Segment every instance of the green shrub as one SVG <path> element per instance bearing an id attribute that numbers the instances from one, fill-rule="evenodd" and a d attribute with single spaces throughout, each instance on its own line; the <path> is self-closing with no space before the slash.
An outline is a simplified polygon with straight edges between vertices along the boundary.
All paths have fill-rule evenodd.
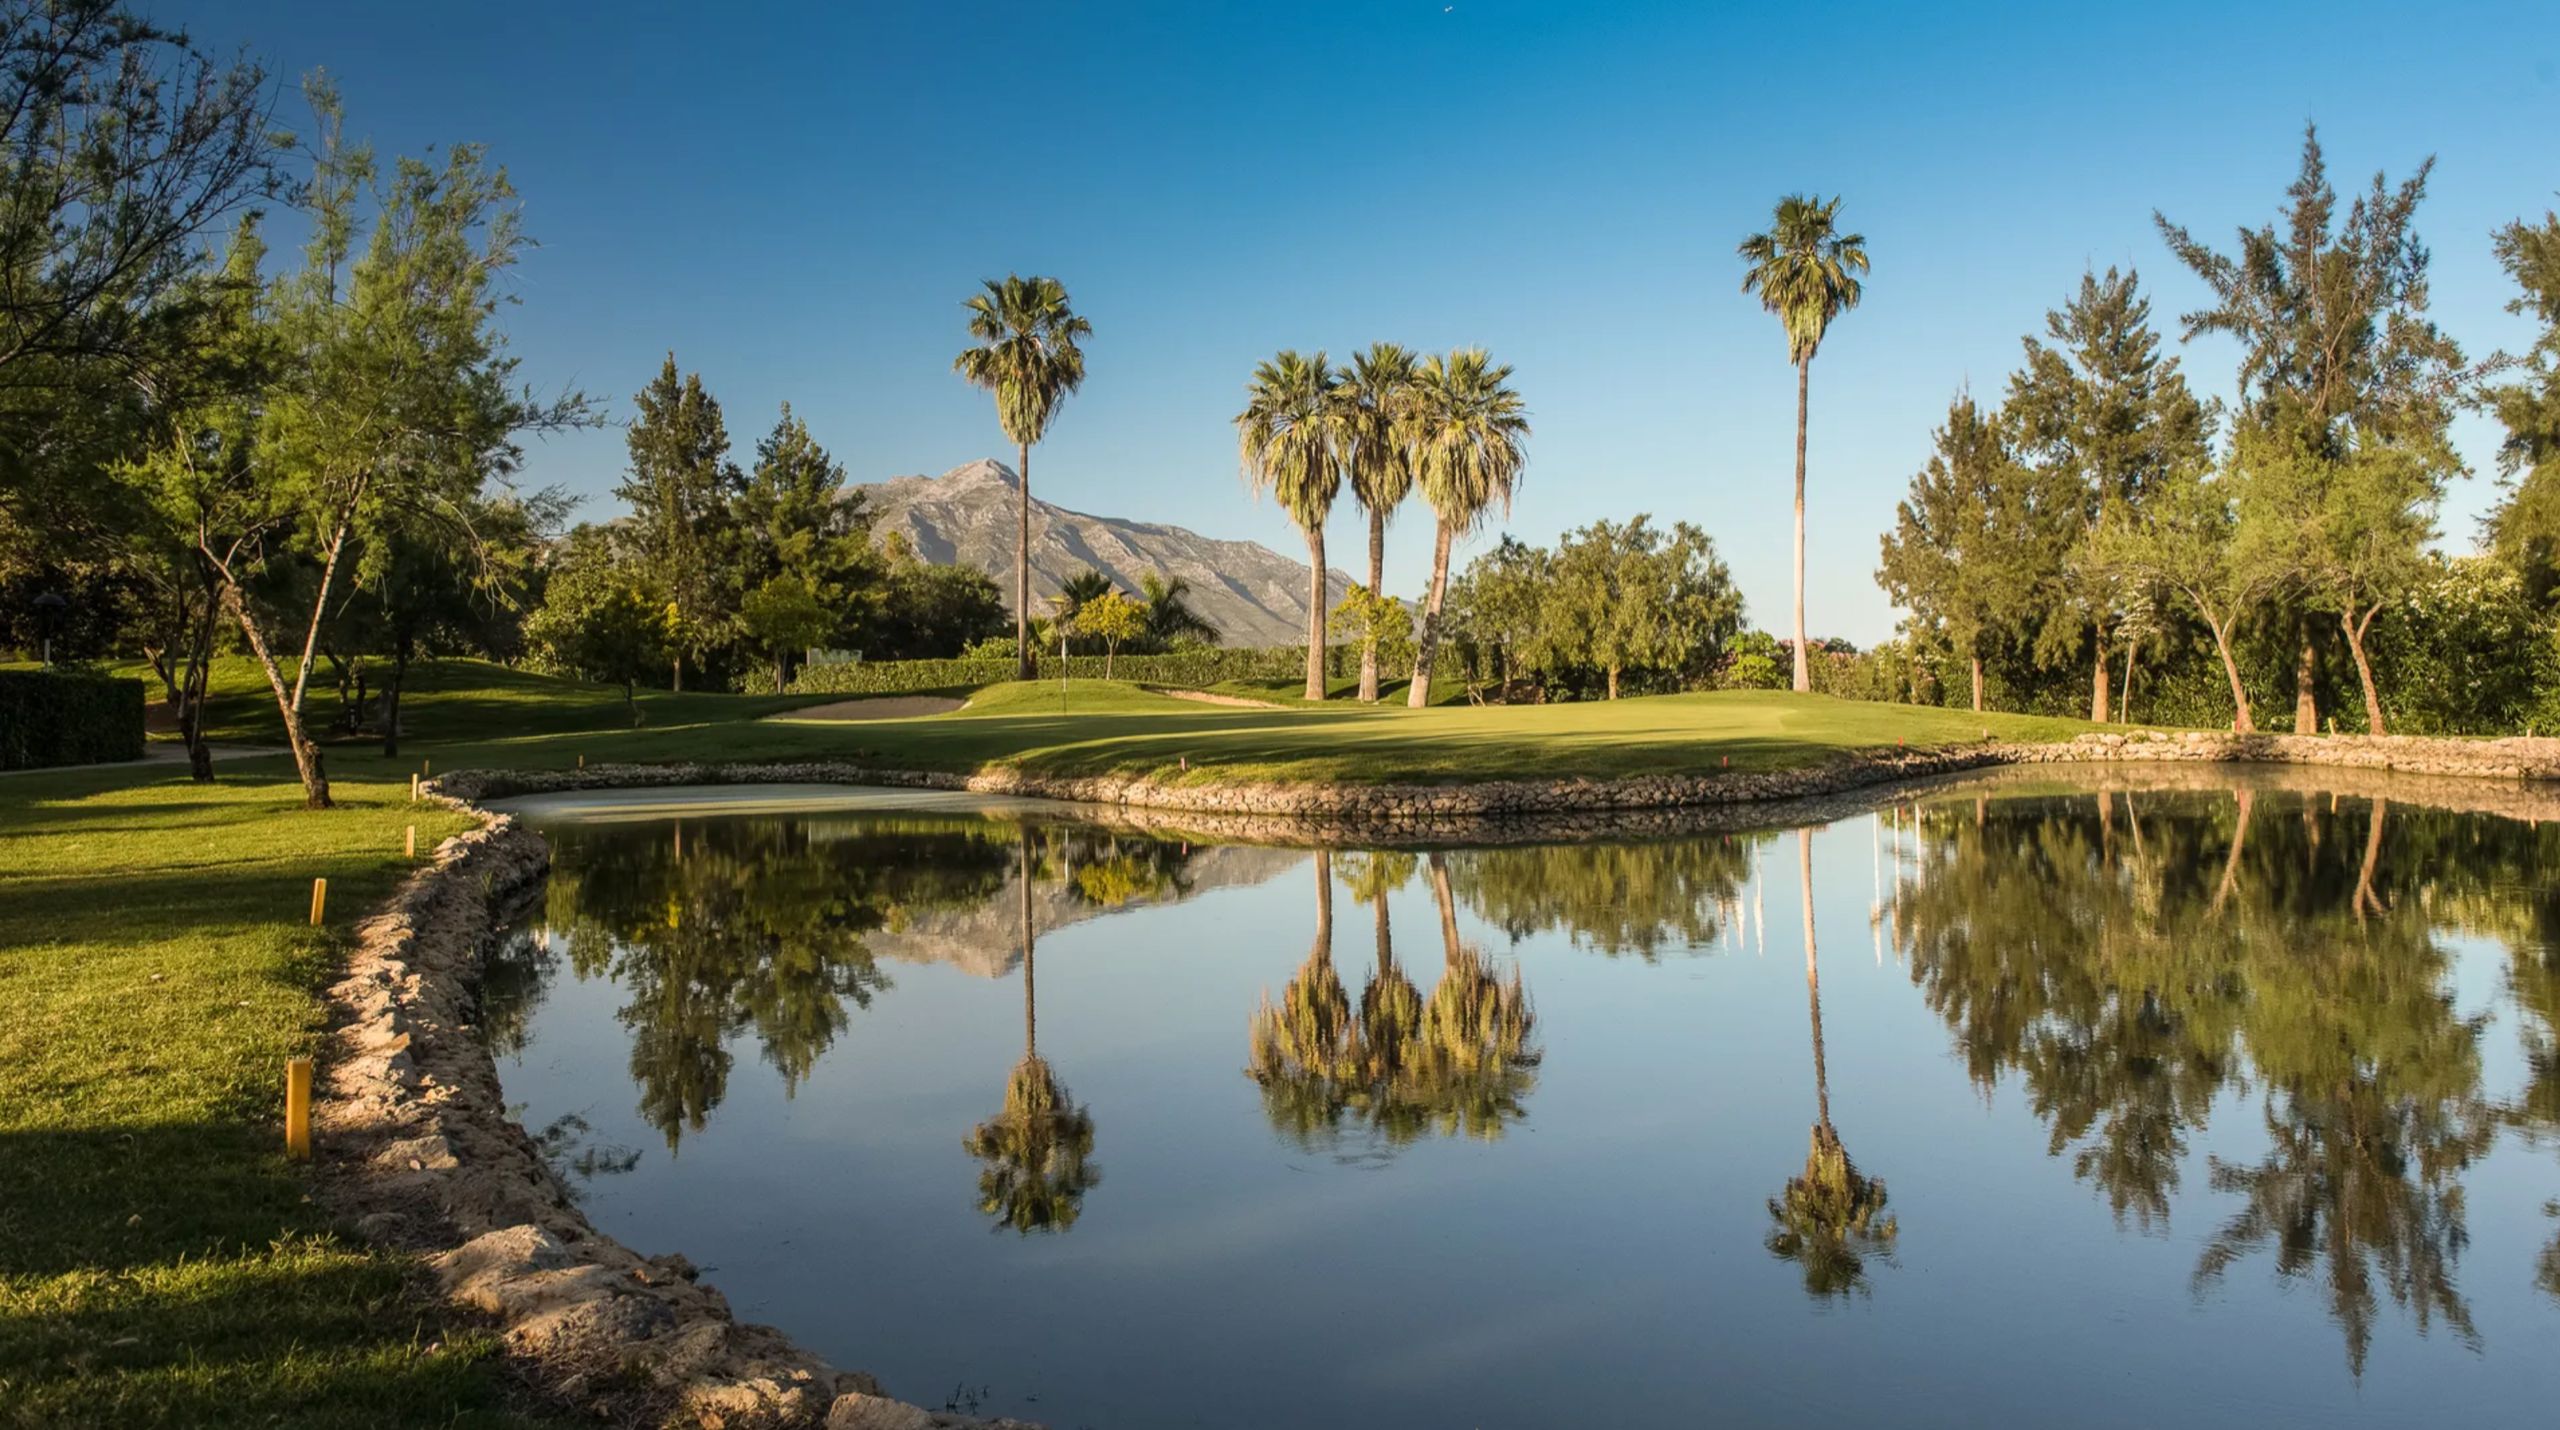
<path id="1" fill-rule="evenodd" d="M 145 687 L 139 680 L 40 670 L 0 670 L 0 770 L 138 760 L 144 753 Z"/>

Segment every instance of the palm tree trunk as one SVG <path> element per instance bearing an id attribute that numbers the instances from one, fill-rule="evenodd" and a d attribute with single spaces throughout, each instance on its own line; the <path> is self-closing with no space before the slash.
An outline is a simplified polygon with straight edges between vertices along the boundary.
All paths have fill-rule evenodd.
<path id="1" fill-rule="evenodd" d="M 1417 650 L 1416 663 L 1409 687 L 1407 706 L 1416 709 L 1426 708 L 1429 700 L 1431 673 L 1436 657 L 1442 606 L 1445 594 L 1453 532 L 1444 516 L 1436 523 L 1433 572 L 1426 599 L 1422 630 Z"/>
<path id="2" fill-rule="evenodd" d="M 1793 549 L 1794 597 L 1794 641 L 1792 689 L 1798 693 L 1810 690 L 1805 613 L 1805 498 L 1810 356 L 1798 361 L 1798 409 L 1796 429 L 1794 481 L 1794 545 Z"/>
<path id="3" fill-rule="evenodd" d="M 1461 945 L 1454 910 L 1454 902 L 1444 856 L 1439 852 L 1428 855 L 1428 872 L 1438 910 L 1444 946 L 1444 957 L 1447 967 L 1455 968 L 1461 958 Z"/>
<path id="4" fill-rule="evenodd" d="M 1382 590 L 1385 512 L 1373 509 L 1369 512 L 1368 571 L 1368 587 L 1373 597 Z M 1358 697 L 1363 703 L 1375 703 L 1379 697 L 1379 670 L 1377 654 L 1377 631 L 1371 630 L 1363 650 Z"/>
<path id="5" fill-rule="evenodd" d="M 1981 659 L 1978 654 L 1970 657 L 1972 711 L 1978 714 L 1983 711 L 1983 671 Z"/>
<path id="6" fill-rule="evenodd" d="M 1380 978 L 1382 983 L 1393 962 L 1390 921 L 1386 890 L 1381 886 L 1373 895 L 1375 942 Z"/>
<path id="7" fill-rule="evenodd" d="M 1325 656 L 1327 574 L 1323 525 L 1319 522 L 1306 528 L 1311 564 L 1307 651 L 1304 698 L 1321 702 L 1326 697 Z"/>
<path id="8" fill-rule="evenodd" d="M 1329 962 L 1333 939 L 1332 867 L 1330 850 L 1319 849 L 1315 853 L 1314 863 L 1317 886 L 1317 906 L 1316 955 Z"/>
<path id="9" fill-rule="evenodd" d="M 1832 1126 L 1828 1105 L 1827 1077 L 1820 1003 L 1810 856 L 1809 830 L 1798 828 L 1798 838 L 1802 912 L 1814 1066 L 1816 1076 L 1819 1125 L 1827 1130 Z"/>
<path id="10" fill-rule="evenodd" d="M 1027 681 L 1036 678 L 1036 658 L 1028 638 L 1028 575 L 1029 507 L 1028 442 L 1018 443 L 1017 560 L 1015 604 L 1018 666 L 1017 678 Z"/>
<path id="11" fill-rule="evenodd" d="M 2094 723 L 2108 723 L 2110 718 L 2110 685 L 2103 623 L 2097 623 L 2093 630 L 2093 661 L 2091 713 L 2090 718 Z"/>

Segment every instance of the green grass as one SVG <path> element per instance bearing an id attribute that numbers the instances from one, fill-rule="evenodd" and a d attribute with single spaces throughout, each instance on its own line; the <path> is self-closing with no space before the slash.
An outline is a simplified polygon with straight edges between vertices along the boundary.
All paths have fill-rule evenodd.
<path id="1" fill-rule="evenodd" d="M 1146 772 L 1189 783 L 1244 780 L 1415 781 L 1779 768 L 1864 750 L 2068 736 L 2079 723 L 1737 692 L 1517 708 L 1297 702 L 1293 683 L 1235 688 L 1282 708 L 1234 708 L 1180 700 L 1124 682 L 1000 683 L 956 714 L 877 722 L 793 721 L 788 712 L 819 698 L 647 694 L 636 730 L 618 691 L 452 660 L 422 666 L 413 679 L 401 758 L 384 759 L 375 740 L 330 740 L 327 756 L 341 810 L 306 813 L 285 759 L 227 761 L 208 786 L 167 765 L 0 777 L 0 1194 L 0 1424 L 515 1424 L 489 1337 L 453 1327 L 413 1294 L 407 1262 L 334 1233 L 278 1150 L 281 1062 L 313 1047 L 337 940 L 399 877 L 401 827 L 415 821 L 426 847 L 461 821 L 405 805 L 409 773 L 480 766 L 565 767 L 577 761 L 824 758 L 954 772 L 1004 766 L 1061 774 Z M 275 744 L 281 737 L 262 678 L 243 660 L 217 671 L 216 739 Z M 313 876 L 331 879 L 329 929 L 302 926 Z M 313 692 L 323 718 L 335 695 Z"/>
<path id="2" fill-rule="evenodd" d="M 417 823 L 422 847 L 464 826 L 455 815 L 407 807 L 405 787 L 341 782 L 339 812 L 301 814 L 294 785 L 272 775 L 203 785 L 128 768 L 0 780 L 0 1121 L 0 1423 L 46 1426 L 516 1424 L 488 1335 L 443 1325 L 409 1292 L 407 1263 L 334 1233 L 279 1150 L 283 1059 L 313 1050 L 336 941 L 389 890 L 400 871 L 402 826 Z M 311 878 L 331 879 L 328 927 L 305 926 Z"/>

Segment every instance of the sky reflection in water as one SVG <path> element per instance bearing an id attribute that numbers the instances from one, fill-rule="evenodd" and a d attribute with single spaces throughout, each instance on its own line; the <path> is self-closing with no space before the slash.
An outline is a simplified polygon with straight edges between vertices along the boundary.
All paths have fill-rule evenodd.
<path id="1" fill-rule="evenodd" d="M 1987 794 L 1958 788 L 1815 829 L 1651 842 L 1389 853 L 1196 845 L 1044 818 L 840 811 L 598 823 L 553 816 L 549 900 L 491 970 L 491 1013 L 507 1087 L 607 1229 L 644 1252 L 684 1250 L 738 1306 L 913 1399 L 1076 1426 L 1298 1425 L 2538 1423 L 2560 1393 L 2560 964 L 2560 827 L 2277 788 Z"/>

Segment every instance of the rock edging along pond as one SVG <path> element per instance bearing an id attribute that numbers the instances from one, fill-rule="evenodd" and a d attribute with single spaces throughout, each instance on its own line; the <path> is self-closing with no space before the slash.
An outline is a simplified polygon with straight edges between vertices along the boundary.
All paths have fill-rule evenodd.
<path id="1" fill-rule="evenodd" d="M 844 783 L 960 791 L 1199 815 L 1271 818 L 1368 833 L 1447 833 L 1468 821 L 1544 815 L 1540 837 L 1588 829 L 1647 832 L 1627 813 L 1808 799 L 1989 766 L 2131 762 L 2254 763 L 2348 767 L 2438 776 L 2560 781 L 2560 738 L 2477 740 L 2423 737 L 2233 735 L 2214 732 L 2097 732 L 2054 743 L 1985 742 L 1925 751 L 1869 751 L 1795 769 L 1596 778 L 1515 779 L 1454 784 L 1385 783 L 1195 782 L 1153 774 L 1069 776 L 1000 768 L 964 773 L 886 769 L 844 760 L 596 766 L 570 770 L 463 770 L 431 782 L 441 794 L 471 801 L 584 789 L 752 783 Z"/>
<path id="2" fill-rule="evenodd" d="M 420 1252 L 446 1296 L 493 1321 L 544 1390 L 568 1406 L 618 1426 L 675 1423 L 715 1428 L 825 1426 L 829 1430 L 951 1430 L 1027 1425 L 938 1414 L 887 1398 L 868 1376 L 840 1371 L 771 1328 L 737 1322 L 725 1300 L 679 1255 L 643 1258 L 592 1227 L 526 1132 L 510 1117 L 478 1018 L 477 973 L 506 907 L 534 889 L 548 868 L 548 846 L 533 832 L 444 795 L 438 801 L 482 816 L 481 827 L 449 839 L 359 928 L 343 976 L 329 991 L 334 1016 L 315 1119 L 324 1195 L 371 1238 Z"/>
<path id="3" fill-rule="evenodd" d="M 1866 754 L 1790 771 L 1499 782 L 1461 786 L 1176 784 L 1145 777 L 1049 777 L 1004 769 L 972 775 L 879 770 L 842 762 L 601 766 L 569 771 L 463 771 L 429 782 L 427 797 L 481 818 L 481 827 L 450 839 L 359 929 L 344 977 L 330 989 L 334 1030 L 318 1124 L 328 1192 L 368 1236 L 421 1251 L 447 1296 L 498 1323 L 508 1344 L 560 1400 L 616 1423 L 688 1422 L 713 1427 L 824 1425 L 833 1430 L 912 1430 L 991 1425 L 890 1400 L 869 1377 L 836 1369 L 774 1329 L 741 1323 L 680 1255 L 644 1258 L 593 1228 L 506 1105 L 477 1017 L 477 971 L 505 909 L 543 878 L 549 851 L 538 836 L 475 801 L 556 790 L 728 783 L 829 782 L 969 790 L 1110 805 L 1155 824 L 1186 815 L 1247 839 L 1339 831 L 1398 840 L 1523 831 L 1540 838 L 1649 833 L 1699 818 L 1768 820 L 1785 801 L 1818 802 L 1983 766 L 2160 762 L 2319 765 L 2516 781 L 2560 780 L 2560 740 L 2379 739 L 2124 732 L 2046 745 L 1983 744 L 1936 751 Z"/>

